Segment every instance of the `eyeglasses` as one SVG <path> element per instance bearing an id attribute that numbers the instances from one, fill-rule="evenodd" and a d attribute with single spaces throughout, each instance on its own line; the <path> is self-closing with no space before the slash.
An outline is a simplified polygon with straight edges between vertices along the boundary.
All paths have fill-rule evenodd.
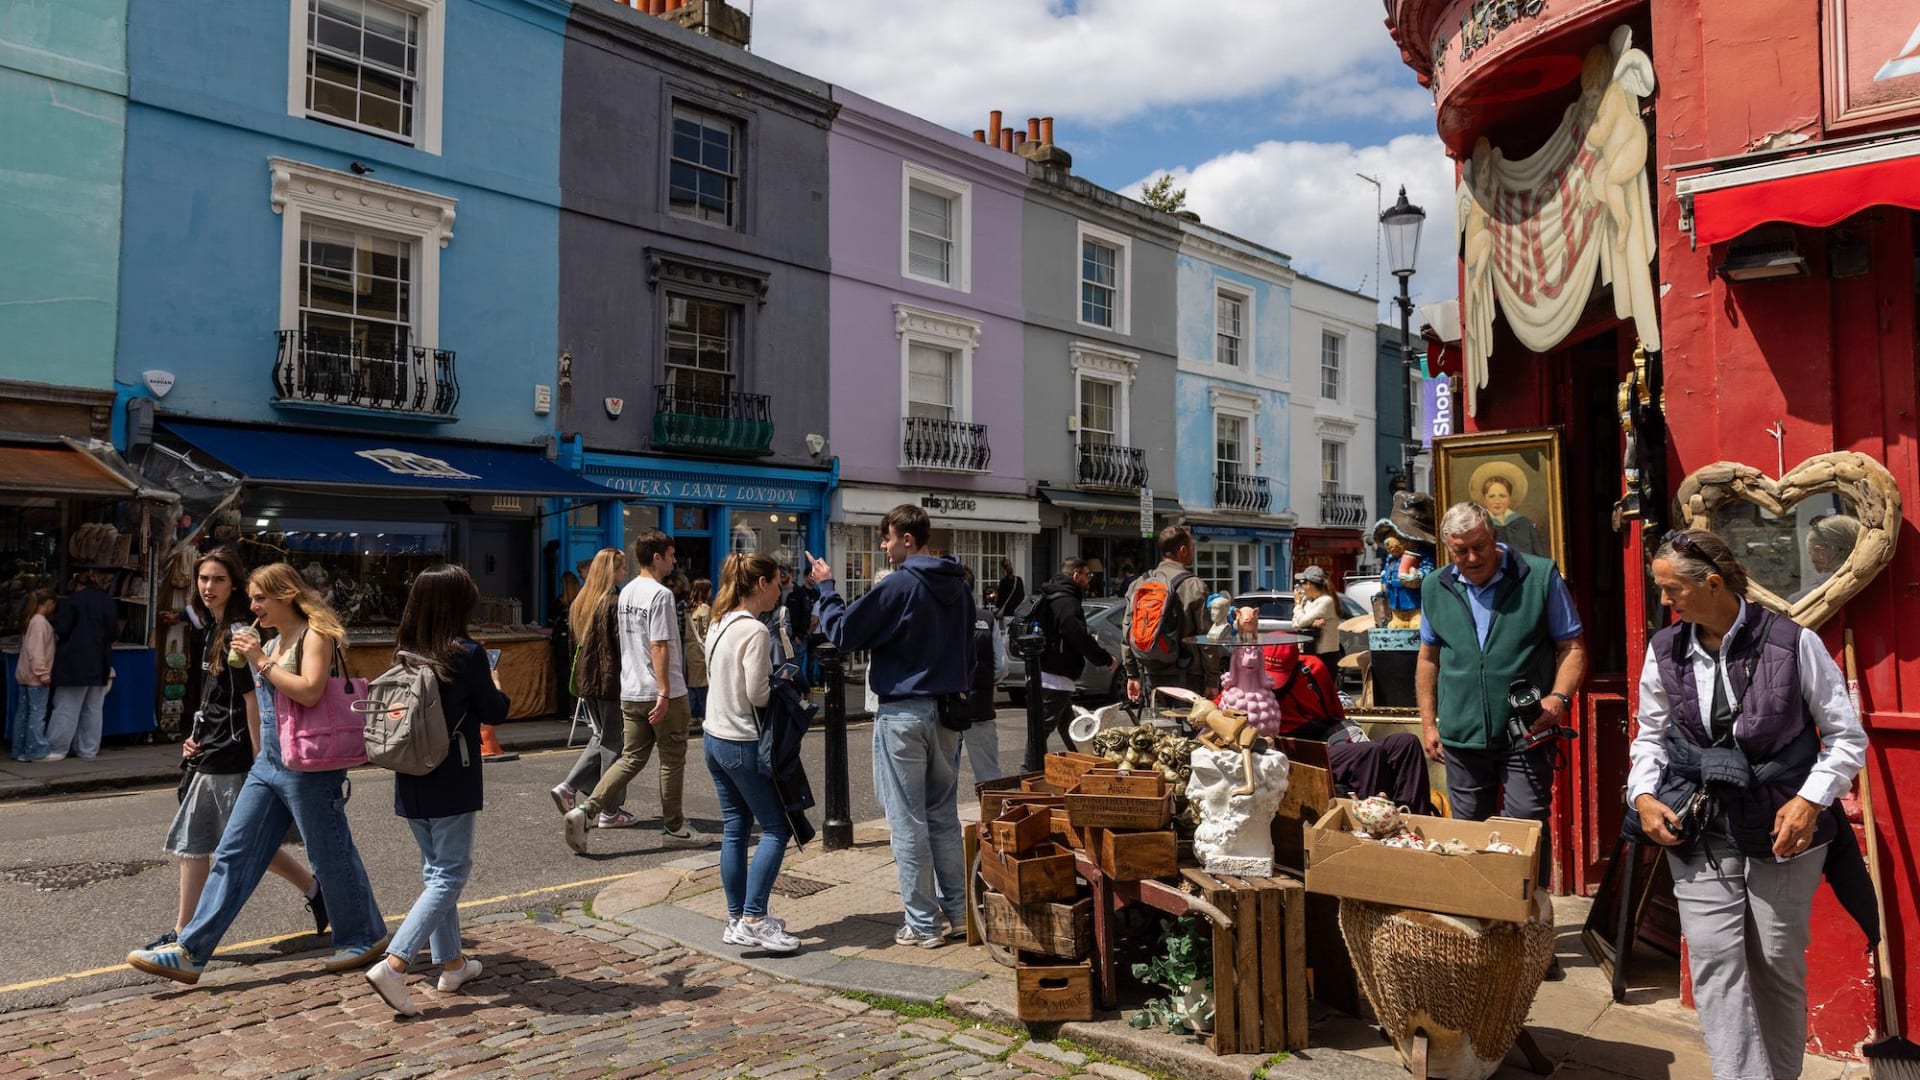
<path id="1" fill-rule="evenodd" d="M 1662 537 L 1661 546 L 1669 546 L 1679 552 L 1686 554 L 1694 554 L 1698 552 L 1695 542 L 1689 532 L 1684 530 L 1670 530 Z"/>

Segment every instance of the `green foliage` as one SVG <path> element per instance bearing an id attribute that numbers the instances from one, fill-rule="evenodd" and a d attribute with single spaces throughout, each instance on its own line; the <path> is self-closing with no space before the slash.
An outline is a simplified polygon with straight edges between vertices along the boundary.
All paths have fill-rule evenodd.
<path id="1" fill-rule="evenodd" d="M 1143 185 L 1140 200 L 1153 208 L 1169 213 L 1176 213 L 1184 208 L 1187 196 L 1186 188 L 1176 189 L 1173 186 L 1174 181 L 1171 173 L 1164 173 L 1150 183 Z"/>
<path id="2" fill-rule="evenodd" d="M 1147 962 L 1132 965 L 1134 978 L 1169 991 L 1167 996 L 1150 999 L 1141 1010 L 1128 1019 L 1136 1029 L 1164 1025 L 1177 1034 L 1195 1033 L 1211 1029 L 1213 1017 L 1211 926 L 1204 917 L 1192 914 L 1162 921 L 1158 953 Z"/>

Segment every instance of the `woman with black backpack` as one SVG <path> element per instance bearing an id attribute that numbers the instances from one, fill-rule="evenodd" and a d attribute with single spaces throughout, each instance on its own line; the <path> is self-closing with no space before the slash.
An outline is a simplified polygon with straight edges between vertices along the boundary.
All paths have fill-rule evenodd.
<path id="1" fill-rule="evenodd" d="M 423 571 L 414 579 L 396 635 L 396 651 L 424 661 L 437 675 L 440 701 L 452 742 L 443 761 L 424 776 L 395 772 L 395 814 L 406 819 L 421 853 L 424 889 L 387 945 L 385 961 L 369 968 L 365 978 L 396 1013 L 413 1017 L 421 1012 L 406 989 L 405 974 L 422 944 L 430 945 L 432 962 L 441 965 L 438 992 L 450 993 L 481 974 L 481 962 L 462 953 L 457 904 L 472 867 L 476 817 L 483 804 L 480 726 L 505 721 L 509 704 L 482 648 L 468 637 L 469 620 L 480 595 L 464 567 L 443 564 Z"/>

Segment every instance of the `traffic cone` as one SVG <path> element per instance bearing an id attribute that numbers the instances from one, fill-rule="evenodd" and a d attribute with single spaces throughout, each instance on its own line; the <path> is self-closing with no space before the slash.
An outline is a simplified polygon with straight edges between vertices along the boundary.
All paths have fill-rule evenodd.
<path id="1" fill-rule="evenodd" d="M 499 743 L 494 725 L 485 724 L 481 726 L 482 761 L 493 762 L 517 761 L 519 754 L 505 751 Z"/>

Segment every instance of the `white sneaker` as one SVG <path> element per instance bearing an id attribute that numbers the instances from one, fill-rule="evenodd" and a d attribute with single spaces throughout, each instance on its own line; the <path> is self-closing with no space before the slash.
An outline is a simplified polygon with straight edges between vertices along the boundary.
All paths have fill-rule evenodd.
<path id="1" fill-rule="evenodd" d="M 964 916 L 959 921 L 943 915 L 942 921 L 944 937 L 950 940 L 963 940 L 966 936 L 966 932 Z"/>
<path id="2" fill-rule="evenodd" d="M 758 947 L 774 953 L 792 953 L 799 949 L 800 941 L 786 931 L 780 921 L 772 918 L 763 918 L 756 922 L 742 918 L 736 924 L 736 936 L 745 940 L 735 942 L 750 947 Z"/>
<path id="3" fill-rule="evenodd" d="M 367 969 L 364 976 L 387 1004 L 398 1014 L 410 1017 L 419 1016 L 422 1010 L 412 1000 L 405 984 L 405 975 L 394 971 L 384 959 Z"/>
<path id="4" fill-rule="evenodd" d="M 451 993 L 479 976 L 482 970 L 482 964 L 478 959 L 468 956 L 463 967 L 453 971 L 443 970 L 438 980 L 437 989 L 440 993 Z"/>
<path id="5" fill-rule="evenodd" d="M 566 844 L 576 853 L 584 855 L 588 853 L 587 836 L 588 830 L 593 827 L 593 820 L 583 807 L 576 806 L 565 814 L 564 819 Z"/>
<path id="6" fill-rule="evenodd" d="M 940 948 L 947 943 L 947 938 L 942 933 L 935 933 L 924 937 L 916 933 L 911 927 L 903 925 L 897 930 L 894 940 L 897 945 L 930 949 Z"/>
<path id="7" fill-rule="evenodd" d="M 739 946 L 750 946 L 755 944 L 754 940 L 739 929 L 744 921 L 738 918 L 729 918 L 722 936 L 722 943 Z"/>

